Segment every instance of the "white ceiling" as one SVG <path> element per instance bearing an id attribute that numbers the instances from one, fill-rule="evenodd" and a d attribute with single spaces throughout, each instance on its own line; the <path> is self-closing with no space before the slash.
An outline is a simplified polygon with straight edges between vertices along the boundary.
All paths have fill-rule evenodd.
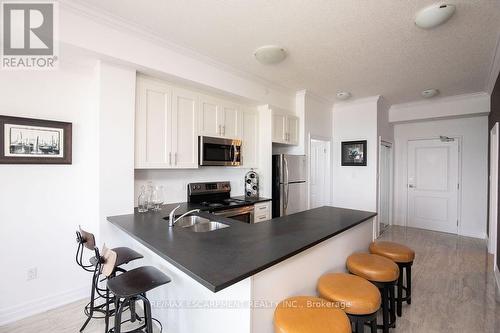
<path id="1" fill-rule="evenodd" d="M 419 9 L 436 2 L 429 0 L 180 0 L 84 0 L 87 4 L 149 30 L 167 40 L 229 66 L 293 90 L 306 89 L 331 100 L 339 89 L 349 91 L 357 98 L 381 94 L 393 104 L 417 100 L 425 88 L 439 88 L 443 96 L 483 91 L 492 65 L 494 51 L 500 30 L 500 0 L 451 0 L 447 3 L 457 4 L 457 11 L 448 23 L 433 30 L 421 30 L 414 25 L 414 16 Z M 252 54 L 256 47 L 268 44 L 278 44 L 288 49 L 289 57 L 279 65 L 267 66 L 257 63 Z"/>

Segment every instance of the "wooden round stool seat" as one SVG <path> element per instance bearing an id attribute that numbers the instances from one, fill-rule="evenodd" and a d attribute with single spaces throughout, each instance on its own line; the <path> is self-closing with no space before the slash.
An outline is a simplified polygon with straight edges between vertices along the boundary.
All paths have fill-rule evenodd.
<path id="1" fill-rule="evenodd" d="M 323 275 L 319 280 L 317 287 L 319 293 L 322 298 L 335 303 L 346 304 L 342 308 L 347 314 L 362 315 L 373 314 L 379 310 L 381 303 L 381 294 L 377 287 L 365 279 L 351 274 L 341 273 L 331 273 Z"/>
<path id="2" fill-rule="evenodd" d="M 298 296 L 289 298 L 279 303 L 274 314 L 274 325 L 276 333 L 351 333 L 351 328 L 350 321 L 345 313 L 341 310 L 335 307 L 335 305 L 320 298 L 305 296 Z"/>
<path id="3" fill-rule="evenodd" d="M 350 272 L 356 275 L 364 278 L 370 281 L 377 282 L 389 282 L 396 281 L 399 276 L 399 268 L 393 261 L 384 257 L 378 255 L 366 253 L 356 253 L 349 256 L 347 260 L 347 267 Z"/>
<path id="4" fill-rule="evenodd" d="M 392 260 L 397 263 L 406 263 L 413 262 L 415 256 L 415 252 L 410 248 L 404 245 L 393 242 L 383 241 L 371 242 L 369 249 L 370 253 L 382 256 Z"/>

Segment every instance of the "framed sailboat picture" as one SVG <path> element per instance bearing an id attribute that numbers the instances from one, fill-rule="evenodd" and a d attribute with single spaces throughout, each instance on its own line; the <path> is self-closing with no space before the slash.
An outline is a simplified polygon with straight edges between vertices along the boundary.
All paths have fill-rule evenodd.
<path id="1" fill-rule="evenodd" d="M 72 124 L 67 122 L 5 116 L 0 116 L 0 164 L 72 164 Z"/>

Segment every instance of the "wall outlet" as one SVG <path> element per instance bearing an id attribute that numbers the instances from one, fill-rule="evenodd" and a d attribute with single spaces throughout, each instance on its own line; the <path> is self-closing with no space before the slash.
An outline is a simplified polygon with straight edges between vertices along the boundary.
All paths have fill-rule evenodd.
<path id="1" fill-rule="evenodd" d="M 35 267 L 33 268 L 28 269 L 27 274 L 27 281 L 29 281 L 37 279 L 37 268 Z"/>

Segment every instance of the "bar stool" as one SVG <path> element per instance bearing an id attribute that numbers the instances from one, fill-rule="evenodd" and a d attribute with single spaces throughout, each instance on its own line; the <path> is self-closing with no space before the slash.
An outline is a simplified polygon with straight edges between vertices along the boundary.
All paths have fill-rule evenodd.
<path id="1" fill-rule="evenodd" d="M 80 330 L 82 333 L 91 319 L 103 319 L 113 315 L 114 310 L 108 311 L 104 309 L 109 302 L 114 303 L 114 300 L 108 298 L 107 290 L 99 287 L 99 275 L 100 277 L 99 265 L 101 258 L 99 250 L 96 245 L 95 236 L 91 233 L 85 231 L 80 228 L 76 232 L 78 245 L 76 255 L 76 263 L 86 271 L 93 273 L 92 280 L 91 294 L 89 303 L 85 306 L 84 311 L 87 318 Z M 141 254 L 129 248 L 122 247 L 112 249 L 117 253 L 116 271 L 125 272 L 125 270 L 119 266 L 129 263 L 131 261 L 143 258 Z M 94 252 L 94 256 L 89 259 L 89 264 L 85 264 L 83 258 L 84 248 Z M 131 304 L 131 319 L 133 322 L 136 318 L 133 304 Z M 96 302 L 101 299 L 105 302 L 97 305 Z"/>
<path id="2" fill-rule="evenodd" d="M 377 327 L 376 317 L 381 305 L 381 294 L 377 287 L 365 279 L 355 275 L 343 273 L 330 273 L 322 276 L 318 279 L 317 289 L 321 297 L 335 304 L 339 304 L 354 325 L 356 333 L 363 333 L 365 323 L 371 325 L 371 333 L 376 333 Z"/>
<path id="3" fill-rule="evenodd" d="M 345 313 L 341 310 L 336 308 L 334 304 L 326 301 L 320 298 L 307 296 L 298 296 L 286 299 L 279 303 L 274 313 L 274 331 L 277 333 L 351 333 L 351 327 L 349 319 Z"/>
<path id="4" fill-rule="evenodd" d="M 395 327 L 396 318 L 394 300 L 394 287 L 399 276 L 399 268 L 394 262 L 384 257 L 367 253 L 355 253 L 347 258 L 347 267 L 350 272 L 356 275 L 366 279 L 379 288 L 382 296 L 382 306 L 383 324 L 378 326 L 382 329 L 384 333 L 388 333 L 390 327 Z"/>
<path id="5" fill-rule="evenodd" d="M 171 279 L 156 268 L 151 266 L 145 266 L 133 269 L 124 273 L 114 276 L 117 259 L 117 254 L 112 250 L 105 248 L 103 251 L 103 262 L 100 268 L 103 274 L 108 277 L 107 288 L 114 296 L 115 304 L 115 310 L 114 327 L 108 331 L 111 333 L 121 333 L 121 325 L 129 320 L 122 322 L 121 320 L 123 312 L 126 306 L 140 300 L 143 302 L 144 310 L 144 321 L 143 325 L 125 333 L 139 332 L 148 333 L 153 333 L 153 320 L 159 323 L 161 329 L 161 323 L 152 317 L 150 303 L 146 296 L 146 293 L 160 286 L 171 282 Z M 109 309 L 109 303 L 107 303 L 107 309 Z"/>
<path id="6" fill-rule="evenodd" d="M 401 272 L 397 284 L 397 314 L 400 318 L 402 315 L 402 305 L 403 301 L 406 301 L 408 305 L 411 304 L 411 269 L 415 256 L 415 252 L 410 248 L 404 245 L 393 242 L 382 241 L 371 242 L 369 249 L 370 253 L 379 255 L 387 258 L 395 262 L 398 266 Z M 403 278 L 406 274 L 406 286 L 404 283 Z M 403 292 L 404 291 L 405 295 L 403 298 Z"/>

